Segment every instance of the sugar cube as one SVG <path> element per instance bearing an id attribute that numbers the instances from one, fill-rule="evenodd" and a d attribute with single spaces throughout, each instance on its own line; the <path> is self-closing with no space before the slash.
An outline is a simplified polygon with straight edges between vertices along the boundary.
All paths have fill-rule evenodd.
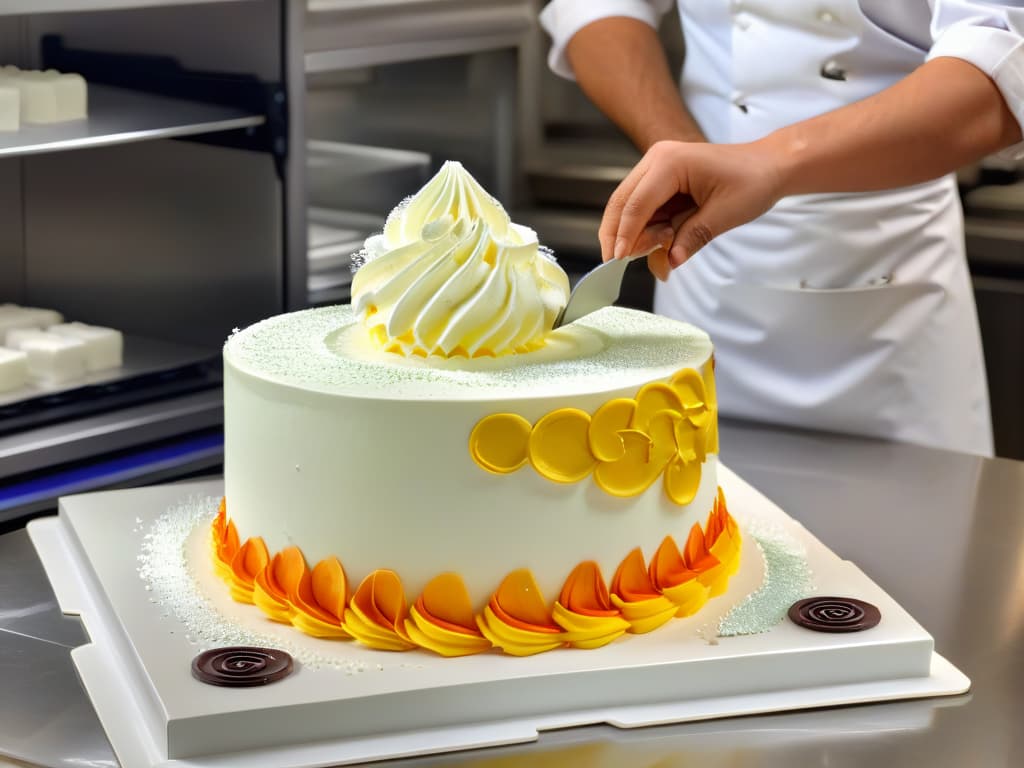
<path id="1" fill-rule="evenodd" d="M 25 123 L 35 123 L 40 124 L 58 122 L 57 94 L 54 78 L 38 71 L 22 71 L 10 81 L 19 89 L 21 100 L 21 120 Z"/>
<path id="2" fill-rule="evenodd" d="M 47 331 L 55 334 L 80 341 L 85 345 L 86 365 L 89 372 L 121 367 L 123 354 L 123 335 L 115 329 L 77 322 L 52 325 Z"/>
<path id="3" fill-rule="evenodd" d="M 31 307 L 22 307 L 21 309 L 33 320 L 36 326 L 44 329 L 63 322 L 63 315 L 56 310 Z"/>
<path id="4" fill-rule="evenodd" d="M 23 342 L 30 339 L 37 338 L 47 338 L 47 331 L 37 328 L 20 328 L 7 331 L 4 342 L 5 346 L 15 349 L 20 349 Z"/>
<path id="5" fill-rule="evenodd" d="M 13 310 L 0 311 L 0 344 L 6 343 L 6 337 L 12 331 L 22 329 L 40 329 L 38 323 L 39 317 L 30 313 L 23 311 L 20 307 Z"/>
<path id="6" fill-rule="evenodd" d="M 26 386 L 28 376 L 27 359 L 26 352 L 0 347 L 0 392 L 8 392 Z"/>
<path id="7" fill-rule="evenodd" d="M 64 317 L 55 310 L 30 307 L 22 307 L 11 304 L 2 304 L 0 308 L 0 344 L 4 344 L 8 333 L 13 330 L 22 329 L 43 329 L 62 322 Z"/>
<path id="8" fill-rule="evenodd" d="M 19 340 L 17 348 L 26 353 L 29 377 L 34 380 L 45 385 L 59 385 L 69 383 L 84 376 L 86 369 L 85 344 L 78 340 L 64 337 L 54 333 L 44 332 L 37 334 L 29 335 Z"/>
<path id="9" fill-rule="evenodd" d="M 0 76 L 0 131 L 18 131 L 20 126 L 20 93 L 17 87 L 9 83 Z"/>
<path id="10" fill-rule="evenodd" d="M 87 118 L 87 87 L 85 79 L 80 74 L 70 73 L 60 73 L 49 69 L 45 74 L 53 73 L 51 76 L 54 83 L 58 121 L 67 121 Z"/>

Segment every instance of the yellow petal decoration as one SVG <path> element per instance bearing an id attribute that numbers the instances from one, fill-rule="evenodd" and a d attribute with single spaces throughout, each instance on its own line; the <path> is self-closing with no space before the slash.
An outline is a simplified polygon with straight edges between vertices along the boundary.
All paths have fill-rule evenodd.
<path id="1" fill-rule="evenodd" d="M 580 648 L 596 648 L 607 644 L 621 635 L 630 627 L 629 622 L 620 617 L 620 611 L 612 606 L 599 566 L 594 561 L 587 561 L 580 564 L 571 572 L 553 609 L 553 620 L 566 631 L 565 639 L 570 645 Z"/>
<path id="2" fill-rule="evenodd" d="M 701 465 L 697 460 L 684 461 L 677 454 L 666 468 L 664 474 L 664 482 L 666 494 L 675 503 L 679 505 L 686 505 L 693 501 L 699 488 L 701 477 Z"/>
<path id="3" fill-rule="evenodd" d="M 306 570 L 291 601 L 295 610 L 291 618 L 292 624 L 305 633 L 316 637 L 342 639 L 347 639 L 352 636 L 342 625 L 347 595 L 347 583 L 343 568 L 336 558 L 332 557 L 322 561 L 310 572 Z"/>
<path id="4" fill-rule="evenodd" d="M 479 630 L 472 634 L 455 631 L 436 623 L 419 612 L 416 604 L 410 610 L 410 618 L 405 621 L 405 635 L 415 644 L 446 657 L 454 657 L 474 654 L 489 650 L 493 644 Z"/>
<path id="5" fill-rule="evenodd" d="M 654 415 L 662 411 L 672 411 L 681 415 L 684 413 L 684 406 L 676 391 L 671 385 L 658 382 L 643 385 L 636 397 L 636 408 L 631 427 L 643 431 L 647 430 Z"/>
<path id="6" fill-rule="evenodd" d="M 639 495 L 654 483 L 676 453 L 673 420 L 681 418 L 675 411 L 660 411 L 649 419 L 647 433 L 634 430 L 624 430 L 621 435 L 625 449 L 623 457 L 615 462 L 599 463 L 594 472 L 594 481 L 604 490 L 613 496 L 627 497 Z"/>
<path id="7" fill-rule="evenodd" d="M 292 546 L 269 558 L 265 543 L 256 536 L 239 545 L 234 523 L 227 519 L 224 503 L 211 525 L 211 539 L 216 571 L 231 589 L 232 597 L 241 602 L 253 602 L 267 615 L 313 636 L 339 640 L 354 637 L 371 648 L 400 651 L 419 646 L 449 657 L 481 652 L 494 646 L 511 655 L 528 655 L 566 646 L 585 649 L 603 646 L 626 632 L 637 634 L 651 631 L 675 616 L 692 615 L 711 597 L 722 594 L 739 567 L 742 544 L 739 528 L 727 509 L 721 487 L 704 527 L 692 525 L 682 552 L 668 536 L 647 566 L 639 548 L 633 549 L 621 563 L 607 589 L 596 562 L 581 562 L 569 575 L 553 608 L 546 603 L 531 573 L 525 569 L 512 572 L 503 581 L 481 613 L 476 616 L 461 576 L 444 572 L 430 581 L 412 606 L 407 608 L 401 581 L 394 571 L 378 570 L 366 577 L 351 597 L 344 568 L 338 558 L 328 557 L 310 570 L 300 550 Z M 682 417 L 674 413 L 662 413 L 651 418 L 655 433 L 661 419 L 671 423 Z"/>
<path id="8" fill-rule="evenodd" d="M 232 598 L 239 602 L 253 603 L 253 590 L 256 576 L 265 569 L 270 560 L 269 553 L 263 539 L 259 537 L 255 537 L 246 540 L 232 559 L 230 569 L 230 576 L 226 579 L 230 585 Z"/>
<path id="9" fill-rule="evenodd" d="M 677 394 L 683 406 L 685 416 L 696 426 L 703 426 L 711 416 L 711 410 L 706 403 L 704 382 L 699 373 L 693 369 L 683 369 L 675 374 L 670 381 L 670 385 Z"/>
<path id="10" fill-rule="evenodd" d="M 228 520 L 226 513 L 226 500 L 222 498 L 212 528 L 212 543 L 215 555 L 214 566 L 219 577 L 223 580 L 231 580 L 231 564 L 240 547 L 237 531 L 233 523 Z"/>
<path id="11" fill-rule="evenodd" d="M 644 493 L 663 472 L 666 496 L 681 507 L 691 503 L 699 490 L 706 454 L 718 451 L 717 409 L 714 397 L 713 361 L 708 361 L 702 374 L 693 369 L 681 369 L 666 382 L 652 382 L 641 387 L 634 399 L 616 397 L 600 406 L 592 416 L 575 408 L 558 409 L 545 414 L 531 428 L 528 421 L 517 414 L 495 413 L 477 422 L 469 438 L 470 455 L 479 466 L 494 474 L 512 473 L 528 461 L 540 475 L 556 483 L 575 483 L 593 472 L 595 483 L 612 496 L 631 497 Z"/>
<path id="12" fill-rule="evenodd" d="M 709 594 L 708 588 L 698 580 L 698 572 L 689 567 L 671 536 L 667 536 L 662 542 L 651 561 L 650 568 L 651 580 L 655 587 L 676 606 L 676 616 L 680 617 L 692 615 L 707 601 Z"/>
<path id="13" fill-rule="evenodd" d="M 705 388 L 705 398 L 708 409 L 714 414 L 707 426 L 707 452 L 717 454 L 719 450 L 717 415 L 717 397 L 714 372 L 715 364 L 714 356 L 705 365 L 703 371 L 703 377 Z"/>
<path id="14" fill-rule="evenodd" d="M 588 438 L 591 416 L 582 410 L 571 408 L 563 408 L 547 414 L 535 424 L 529 436 L 528 445 L 530 462 L 538 473 L 550 480 L 561 483 L 574 483 L 586 477 L 592 470 L 596 461 L 590 452 Z"/>
<path id="15" fill-rule="evenodd" d="M 603 462 L 613 462 L 623 457 L 626 449 L 621 433 L 629 429 L 636 409 L 636 401 L 626 398 L 618 398 L 609 401 L 601 406 L 593 415 L 588 432 L 589 447 L 596 460 Z"/>
<path id="16" fill-rule="evenodd" d="M 397 628 L 404 625 L 407 608 L 401 581 L 395 572 L 388 570 L 377 570 L 365 578 L 356 591 L 345 613 L 344 628 L 358 641 L 372 648 L 384 650 L 408 650 L 416 645 L 402 636 Z"/>
<path id="17" fill-rule="evenodd" d="M 653 630 L 670 620 L 675 614 L 677 609 L 674 603 L 658 591 L 652 583 L 640 549 L 636 547 L 620 564 L 612 580 L 610 599 L 613 605 L 621 611 L 623 618 L 630 623 L 629 633 L 642 634 Z"/>
<path id="18" fill-rule="evenodd" d="M 405 635 L 418 645 L 429 649 L 443 656 L 460 656 L 482 652 L 491 648 L 491 642 L 482 635 L 476 624 L 469 595 L 461 578 L 456 573 L 443 573 L 430 581 L 410 610 L 410 618 L 404 622 Z"/>
<path id="19" fill-rule="evenodd" d="M 470 436 L 470 453 L 478 464 L 489 471 L 498 474 L 514 472 L 528 462 L 527 445 L 532 428 L 529 421 L 517 414 L 499 413 L 487 417 L 478 422 Z"/>
<path id="20" fill-rule="evenodd" d="M 253 599 L 255 604 L 272 620 L 283 623 L 290 623 L 295 610 L 289 598 L 297 592 L 298 585 L 306 569 L 304 557 L 298 547 L 289 547 L 274 556 L 266 568 L 257 575 L 254 581 Z"/>
<path id="21" fill-rule="evenodd" d="M 700 578 L 709 588 L 710 597 L 715 597 L 725 592 L 728 584 L 728 579 L 739 569 L 741 549 L 741 539 L 734 520 L 727 512 L 723 492 L 719 487 L 718 495 L 712 512 L 709 516 L 705 533 L 705 540 L 710 554 L 720 561 L 718 565 L 702 574 Z"/>
<path id="22" fill-rule="evenodd" d="M 503 581 L 485 608 L 482 616 L 477 617 L 477 624 L 482 634 L 494 645 L 511 655 L 521 656 L 537 654 L 566 644 L 562 630 L 550 619 L 550 613 L 530 570 L 520 569 L 509 574 Z"/>

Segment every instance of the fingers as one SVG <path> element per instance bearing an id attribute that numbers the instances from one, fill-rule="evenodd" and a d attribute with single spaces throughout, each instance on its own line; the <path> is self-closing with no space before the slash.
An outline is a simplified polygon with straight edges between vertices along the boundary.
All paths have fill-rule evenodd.
<path id="1" fill-rule="evenodd" d="M 641 232 L 631 253 L 640 254 L 652 252 L 656 248 L 662 248 L 666 254 L 673 243 L 676 233 L 676 228 L 668 221 L 649 225 Z"/>
<path id="2" fill-rule="evenodd" d="M 637 243 L 641 234 L 655 212 L 669 199 L 679 192 L 678 180 L 674 173 L 668 172 L 661 168 L 653 167 L 640 177 L 629 196 L 618 211 L 618 220 L 613 243 L 613 258 L 622 258 L 637 252 Z"/>
<path id="3" fill-rule="evenodd" d="M 690 216 L 677 231 L 671 247 L 668 252 L 667 257 L 671 269 L 675 269 L 684 263 L 714 238 L 718 232 L 713 223 L 713 211 L 709 212 L 706 206 Z"/>
<path id="4" fill-rule="evenodd" d="M 633 190 L 646 171 L 648 156 L 646 155 L 641 160 L 620 183 L 610 197 L 603 214 L 598 234 L 601 247 L 602 261 L 607 261 L 613 258 L 615 241 L 622 209 L 628 200 Z"/>
<path id="5" fill-rule="evenodd" d="M 659 281 L 666 282 L 673 268 L 670 264 L 668 250 L 664 248 L 660 248 L 647 256 L 647 268 Z"/>

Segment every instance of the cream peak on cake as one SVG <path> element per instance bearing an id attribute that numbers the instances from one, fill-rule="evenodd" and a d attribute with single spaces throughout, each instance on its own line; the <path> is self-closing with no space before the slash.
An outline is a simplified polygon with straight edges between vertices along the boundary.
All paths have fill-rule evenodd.
<path id="1" fill-rule="evenodd" d="M 458 162 L 448 161 L 418 193 L 391 211 L 382 233 L 367 239 L 351 289 L 354 311 L 375 343 L 385 350 L 406 356 L 493 357 L 530 351 L 542 347 L 569 295 L 569 278 L 540 246 L 533 230 L 512 222 L 504 209 Z"/>

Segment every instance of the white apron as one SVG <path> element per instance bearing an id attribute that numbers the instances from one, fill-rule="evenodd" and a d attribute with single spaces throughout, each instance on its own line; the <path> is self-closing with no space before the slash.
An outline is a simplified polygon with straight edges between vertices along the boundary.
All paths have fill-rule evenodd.
<path id="1" fill-rule="evenodd" d="M 655 311 L 691 322 L 709 332 L 716 348 L 718 397 L 722 414 L 781 424 L 880 437 L 985 455 L 993 453 L 989 405 L 978 323 L 964 251 L 962 214 L 953 177 L 881 193 L 808 195 L 785 199 L 758 220 L 716 238 L 655 291 Z M 855 17 L 837 7 L 822 20 L 822 6 L 794 0 L 688 1 L 681 4 L 688 53 L 682 88 L 689 107 L 712 142 L 754 140 L 776 128 L 859 99 L 891 84 L 921 63 L 925 54 L 862 19 L 836 30 L 836 19 Z M 857 5 L 843 0 L 832 6 Z"/>

